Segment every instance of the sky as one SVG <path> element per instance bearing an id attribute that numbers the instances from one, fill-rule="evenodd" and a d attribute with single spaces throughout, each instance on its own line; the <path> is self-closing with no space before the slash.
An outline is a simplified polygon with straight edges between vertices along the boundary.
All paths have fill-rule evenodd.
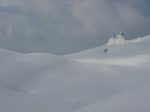
<path id="1" fill-rule="evenodd" d="M 121 31 L 125 33 L 128 39 L 131 39 L 137 37 L 141 37 L 150 34 L 150 0 L 0 0 L 0 48 L 11 50 L 24 53 L 35 52 L 46 52 L 55 54 L 59 55 L 63 55 L 80 51 L 86 49 L 95 47 L 100 46 L 106 43 L 110 37 L 112 37 L 114 33 Z"/>

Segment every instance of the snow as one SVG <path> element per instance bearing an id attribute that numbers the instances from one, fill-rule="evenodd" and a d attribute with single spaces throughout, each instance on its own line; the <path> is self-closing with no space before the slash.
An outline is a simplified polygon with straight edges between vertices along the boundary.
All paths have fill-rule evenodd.
<path id="1" fill-rule="evenodd" d="M 110 38 L 107 44 L 105 45 L 110 46 L 111 46 L 115 44 L 117 45 L 118 44 L 123 44 L 127 42 L 125 39 L 125 37 L 123 33 L 122 32 L 118 32 L 118 33 L 113 36 L 115 37 Z"/>
<path id="2" fill-rule="evenodd" d="M 0 112 L 150 112 L 150 74 L 150 36 L 146 36 L 146 37 L 134 39 L 135 40 L 124 40 L 127 41 L 120 44 L 111 44 L 110 46 L 106 45 L 77 53 L 64 56 L 57 56 L 52 54 L 42 53 L 37 53 L 23 54 L 1 49 L 0 50 Z M 104 54 L 103 50 L 108 47 L 108 51 Z"/>
<path id="3" fill-rule="evenodd" d="M 76 60 L 76 61 L 81 63 L 90 64 L 108 64 L 112 65 L 127 66 L 140 66 L 144 65 L 144 64 L 149 62 L 150 56 L 149 55 L 145 56 L 147 55 L 143 55 L 139 56 L 136 56 L 128 58 L 113 59 L 90 59 L 86 58 L 88 59 L 84 58 L 86 59 Z"/>
<path id="4" fill-rule="evenodd" d="M 110 98 L 105 101 L 97 103 L 83 109 L 76 111 L 73 112 L 116 112 L 114 111 L 119 112 L 144 112 L 142 111 L 147 112 L 149 112 L 150 108 L 149 110 L 150 94 L 149 96 L 150 92 L 150 87 L 146 87 L 148 88 L 141 89 L 137 91 L 132 92 L 124 94 L 117 95 Z"/>
<path id="5" fill-rule="evenodd" d="M 117 39 L 111 38 L 106 45 L 109 46 L 116 44 L 123 44 L 127 41 L 123 38 L 119 38 Z"/>

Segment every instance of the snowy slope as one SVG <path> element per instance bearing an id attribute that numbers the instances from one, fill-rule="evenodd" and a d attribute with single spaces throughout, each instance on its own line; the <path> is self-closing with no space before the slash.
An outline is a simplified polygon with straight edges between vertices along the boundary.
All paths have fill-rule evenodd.
<path id="1" fill-rule="evenodd" d="M 103 71 L 108 73 L 106 74 L 111 74 L 108 72 L 110 72 L 114 75 L 120 77 L 118 76 L 129 78 L 128 82 L 125 78 L 124 78 L 119 81 L 126 81 L 126 86 L 130 84 L 129 88 L 135 84 L 138 88 L 134 89 L 129 92 L 125 90 L 125 91 L 108 98 L 105 99 L 96 103 L 73 112 L 127 112 L 149 112 L 150 110 L 149 103 L 150 105 L 150 85 L 149 81 L 150 65 L 150 36 L 146 36 L 146 37 L 134 39 L 135 40 L 126 40 L 126 42 L 122 42 L 119 44 L 107 44 L 101 47 L 92 49 L 77 53 L 65 56 L 66 57 L 78 62 L 84 66 L 89 69 L 92 69 L 101 73 Z M 107 54 L 103 52 L 106 47 L 108 50 Z M 120 86 L 124 89 L 127 87 Z M 142 86 L 143 87 L 138 87 L 138 85 Z M 103 67 L 100 66 L 103 64 Z M 139 83 L 142 81 L 142 84 Z M 118 85 L 122 84 L 118 83 Z M 141 85 L 144 84 L 143 86 Z"/>
<path id="2" fill-rule="evenodd" d="M 148 58 L 149 58 L 150 50 L 150 36 L 146 36 L 146 37 L 134 39 L 135 40 L 125 40 L 125 41 L 123 44 L 122 41 L 119 45 L 118 43 L 113 44 L 109 44 L 104 45 L 101 47 L 93 48 L 89 50 L 84 51 L 77 53 L 64 56 L 65 58 L 69 58 L 73 60 L 75 60 L 79 62 L 88 63 L 95 63 L 112 64 L 123 65 L 121 64 L 127 65 L 131 64 L 132 65 L 143 62 L 147 62 Z M 107 53 L 104 53 L 104 49 L 108 49 Z M 121 62 L 123 63 L 120 63 Z"/>
<path id="3" fill-rule="evenodd" d="M 146 37 L 128 41 L 124 43 L 110 46 L 106 45 L 74 54 L 63 56 L 62 57 L 50 54 L 42 53 L 22 54 L 4 50 L 0 49 L 0 112 L 100 112 L 98 111 L 107 112 L 114 112 L 118 111 L 125 112 L 134 112 L 132 111 L 141 112 L 149 112 L 150 110 L 149 104 L 150 104 L 150 60 L 150 36 Z M 109 51 L 106 53 L 103 52 L 106 47 Z"/>
<path id="4" fill-rule="evenodd" d="M 73 112 L 149 112 L 150 110 L 149 104 L 150 102 L 150 86 L 146 87 L 148 88 L 141 89 L 137 91 L 129 92 L 130 93 L 121 94 L 117 95 L 105 100 L 105 101 L 100 102 L 87 107 Z"/>

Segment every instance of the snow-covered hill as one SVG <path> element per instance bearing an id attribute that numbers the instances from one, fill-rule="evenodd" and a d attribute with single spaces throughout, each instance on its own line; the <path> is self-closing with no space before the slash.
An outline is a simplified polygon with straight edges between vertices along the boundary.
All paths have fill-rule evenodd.
<path id="1" fill-rule="evenodd" d="M 89 58 L 87 59 L 91 58 L 95 59 L 99 58 L 97 59 L 110 58 L 121 58 L 125 57 L 125 58 L 129 57 L 145 55 L 149 55 L 150 51 L 149 46 L 150 48 L 150 36 L 146 36 L 146 37 L 134 39 L 135 40 L 123 40 L 126 41 L 122 43 L 122 42 L 119 44 L 115 42 L 114 43 L 110 45 L 110 44 L 108 45 L 109 41 L 107 44 L 100 47 L 94 48 L 87 50 L 72 54 L 64 56 L 64 57 L 73 59 L 77 60 L 78 59 L 84 59 Z M 104 49 L 108 49 L 109 50 L 105 53 L 104 54 Z M 118 40 L 113 40 L 116 41 L 118 42 Z"/>
<path id="2" fill-rule="evenodd" d="M 126 42 L 118 44 L 105 45 L 101 47 L 95 48 L 77 53 L 60 57 L 52 54 L 41 53 L 23 54 L 5 50 L 0 49 L 0 112 L 114 112 L 118 111 L 125 112 L 149 112 L 150 110 L 149 103 L 150 105 L 150 59 L 150 36 L 146 36 L 146 37 L 134 39 L 135 40 L 125 40 Z M 108 51 L 104 53 L 104 49 L 108 49 Z"/>

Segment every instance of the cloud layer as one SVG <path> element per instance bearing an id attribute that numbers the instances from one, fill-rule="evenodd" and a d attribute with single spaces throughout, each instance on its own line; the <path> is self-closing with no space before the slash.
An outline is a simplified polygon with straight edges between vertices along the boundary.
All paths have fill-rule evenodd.
<path id="1" fill-rule="evenodd" d="M 147 0 L 111 0 L 50 0 L 0 0 L 0 47 L 9 49 L 21 52 L 48 52 L 56 54 L 63 54 L 75 52 L 84 49 L 104 44 L 115 32 L 122 31 L 126 33 L 129 37 L 133 38 L 137 36 L 141 36 L 149 34 L 150 24 L 150 17 L 149 6 L 150 2 Z"/>

